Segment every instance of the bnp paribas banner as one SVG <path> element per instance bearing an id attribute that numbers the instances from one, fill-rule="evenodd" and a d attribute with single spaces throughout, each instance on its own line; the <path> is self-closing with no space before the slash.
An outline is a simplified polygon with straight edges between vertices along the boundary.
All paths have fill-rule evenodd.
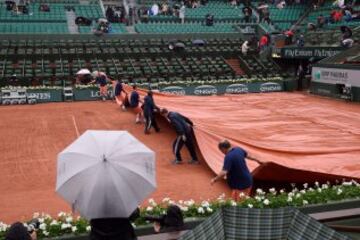
<path id="1" fill-rule="evenodd" d="M 284 58 L 302 59 L 306 59 L 313 58 L 320 59 L 333 56 L 343 51 L 344 49 L 345 48 L 337 47 L 331 47 L 326 48 L 316 47 L 312 47 L 298 48 L 292 47 L 290 48 L 282 48 L 281 51 L 281 57 Z"/>
<path id="2" fill-rule="evenodd" d="M 343 84 L 350 85 L 356 87 L 360 87 L 360 70 L 350 69 L 330 68 L 314 67 L 312 69 L 312 80 L 313 82 L 317 82 L 329 84 Z"/>
<path id="3" fill-rule="evenodd" d="M 283 91 L 284 89 L 283 82 L 267 82 L 265 83 L 246 83 L 242 84 L 220 85 L 211 85 L 189 86 L 171 86 L 160 88 L 160 92 L 168 93 L 178 95 L 192 95 L 203 96 L 210 95 L 233 94 L 253 93 L 258 92 L 270 92 Z"/>

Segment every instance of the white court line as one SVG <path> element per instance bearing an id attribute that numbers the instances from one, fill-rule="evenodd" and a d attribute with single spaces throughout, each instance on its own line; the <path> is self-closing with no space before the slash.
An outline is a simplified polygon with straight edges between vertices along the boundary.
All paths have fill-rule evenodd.
<path id="1" fill-rule="evenodd" d="M 79 132 L 75 118 L 74 114 L 73 116 L 72 114 L 72 118 L 75 129 L 77 136 L 78 138 L 80 134 L 79 133 Z"/>

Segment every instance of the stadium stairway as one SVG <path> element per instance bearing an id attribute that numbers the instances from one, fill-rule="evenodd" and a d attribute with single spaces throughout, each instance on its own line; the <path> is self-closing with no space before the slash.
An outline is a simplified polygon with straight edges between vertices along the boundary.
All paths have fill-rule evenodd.
<path id="1" fill-rule="evenodd" d="M 233 59 L 225 59 L 225 62 L 232 68 L 235 73 L 235 75 L 240 76 L 244 75 L 244 71 L 240 66 L 240 60 L 235 58 L 231 58 Z"/>
<path id="2" fill-rule="evenodd" d="M 72 11 L 66 11 L 67 24 L 68 26 L 69 33 L 74 34 L 78 34 L 79 32 L 77 25 L 76 26 L 75 21 L 76 17 L 77 17 L 75 12 L 71 10 Z"/>

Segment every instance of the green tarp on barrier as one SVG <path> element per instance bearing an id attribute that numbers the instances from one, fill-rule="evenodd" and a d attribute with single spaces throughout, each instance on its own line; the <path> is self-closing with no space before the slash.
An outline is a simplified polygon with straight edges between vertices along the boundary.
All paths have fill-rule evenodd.
<path id="1" fill-rule="evenodd" d="M 174 85 L 160 88 L 160 92 L 165 92 L 174 94 L 179 95 L 211 95 L 234 94 L 250 93 L 261 92 L 267 92 L 284 91 L 284 82 L 265 82 L 263 83 L 257 82 L 255 83 L 240 83 L 225 85 L 211 85 L 189 86 L 180 86 Z"/>
<path id="2" fill-rule="evenodd" d="M 27 89 L 27 95 L 31 97 L 35 97 L 38 103 L 51 102 L 62 102 L 63 100 L 63 90 L 61 89 Z"/>
<path id="3" fill-rule="evenodd" d="M 74 101 L 87 101 L 98 100 L 100 99 L 100 95 L 99 88 L 84 88 L 82 89 L 76 88 L 73 89 L 74 97 Z M 112 89 L 109 88 L 108 93 L 109 96 L 112 96 Z"/>

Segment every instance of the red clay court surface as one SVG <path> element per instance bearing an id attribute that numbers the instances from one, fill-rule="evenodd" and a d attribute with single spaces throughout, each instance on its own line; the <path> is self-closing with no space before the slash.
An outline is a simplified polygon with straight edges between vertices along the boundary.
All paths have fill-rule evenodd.
<path id="1" fill-rule="evenodd" d="M 109 102 L 91 102 L 57 103 L 17 106 L 8 106 L 0 107 L 1 120 L 0 125 L 0 191 L 1 195 L 0 202 L 0 220 L 9 223 L 16 220 L 28 220 L 34 212 L 44 212 L 54 215 L 61 211 L 71 211 L 68 206 L 55 192 L 56 170 L 56 162 L 57 154 L 69 144 L 77 138 L 77 130 L 80 134 L 89 129 L 114 130 L 127 130 L 146 145 L 156 152 L 157 176 L 158 187 L 151 197 L 158 201 L 166 197 L 179 200 L 187 200 L 191 199 L 198 200 L 218 197 L 222 192 L 229 193 L 225 183 L 220 183 L 210 187 L 210 180 L 214 175 L 202 160 L 200 165 L 192 165 L 184 164 L 176 166 L 169 163 L 173 158 L 171 147 L 175 134 L 165 122 L 161 122 L 161 132 L 157 134 L 143 135 L 143 125 L 135 124 L 135 115 L 131 112 L 121 112 L 115 103 Z M 183 156 L 185 160 L 189 159 L 185 149 Z"/>
<path id="2" fill-rule="evenodd" d="M 144 135 L 143 126 L 134 124 L 135 117 L 132 112 L 122 112 L 113 102 L 87 102 L 42 104 L 31 106 L 8 106 L 0 107 L 1 120 L 0 125 L 0 191 L 2 196 L 0 200 L 0 221 L 8 222 L 28 219 L 34 211 L 56 214 L 60 211 L 70 211 L 68 205 L 55 194 L 56 162 L 57 154 L 87 129 L 116 130 L 127 130 L 156 152 L 158 189 L 152 196 L 158 201 L 166 197 L 178 200 L 217 198 L 221 193 L 229 191 L 224 182 L 210 186 L 209 181 L 214 174 L 208 165 L 217 172 L 221 167 L 223 157 L 217 149 L 217 140 L 224 138 L 230 139 L 238 145 L 242 146 L 261 161 L 261 165 L 247 162 L 256 179 L 260 180 L 312 182 L 320 179 L 324 180 L 338 178 L 344 176 L 360 179 L 360 105 L 335 100 L 295 93 L 268 93 L 266 94 L 248 94 L 236 96 L 183 97 L 155 96 L 155 100 L 158 104 L 180 112 L 191 118 L 195 123 L 195 132 L 200 149 L 206 160 L 206 164 L 201 158 L 201 165 L 194 166 L 185 164 L 175 167 L 169 163 L 173 158 L 171 147 L 175 134 L 165 121 L 161 122 L 161 134 Z M 184 160 L 189 158 L 184 148 Z"/>

